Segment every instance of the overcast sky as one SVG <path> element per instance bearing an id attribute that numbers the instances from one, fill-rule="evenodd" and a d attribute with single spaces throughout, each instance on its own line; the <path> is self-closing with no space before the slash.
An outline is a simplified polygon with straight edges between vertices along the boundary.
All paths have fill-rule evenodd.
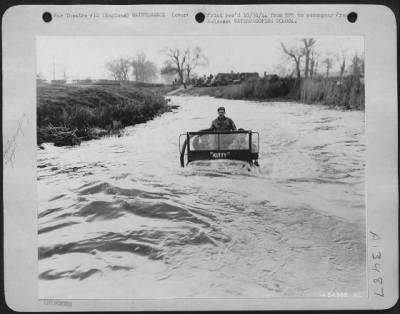
<path id="1" fill-rule="evenodd" d="M 55 66 L 56 78 L 61 80 L 65 69 L 68 79 L 83 79 L 89 77 L 93 79 L 112 78 L 104 66 L 108 61 L 119 58 L 133 58 L 139 50 L 146 54 L 148 59 L 156 63 L 158 67 L 161 67 L 166 58 L 162 50 L 166 47 L 175 47 L 184 48 L 196 46 L 200 46 L 209 60 L 209 66 L 196 68 L 195 72 L 200 75 L 221 72 L 258 72 L 262 75 L 264 71 L 274 74 L 279 66 L 288 67 L 290 63 L 283 54 L 280 44 L 282 42 L 288 45 L 299 43 L 297 38 L 288 36 L 272 37 L 249 36 L 245 37 L 233 36 L 226 37 L 210 36 L 182 37 L 131 37 L 115 36 L 111 37 L 93 36 L 88 37 L 70 36 L 39 36 L 37 40 L 37 71 L 46 79 L 53 79 L 53 62 Z M 344 50 L 348 56 L 352 56 L 356 53 L 363 53 L 364 49 L 363 37 L 340 37 L 326 36 L 324 37 L 316 37 L 316 49 L 324 55 L 329 54 L 333 55 Z M 331 72 L 338 71 L 336 61 Z"/>

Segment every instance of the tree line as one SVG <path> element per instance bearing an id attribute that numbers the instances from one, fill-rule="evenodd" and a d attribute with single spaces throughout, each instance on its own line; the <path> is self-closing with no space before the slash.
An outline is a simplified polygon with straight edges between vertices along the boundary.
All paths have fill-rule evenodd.
<path id="1" fill-rule="evenodd" d="M 113 60 L 107 62 L 105 66 L 107 70 L 111 73 L 114 79 L 120 81 L 126 81 L 130 80 L 130 73 L 136 81 L 139 82 L 148 83 L 153 81 L 157 77 L 158 73 L 158 69 L 155 63 L 147 59 L 146 55 L 141 51 L 139 51 L 134 58 L 130 59 L 126 58 L 121 58 Z"/>
<path id="2" fill-rule="evenodd" d="M 191 47 L 189 48 L 165 48 L 163 52 L 166 58 L 161 69 L 159 69 L 155 63 L 147 59 L 147 56 L 141 51 L 138 52 L 135 57 L 131 59 L 127 58 L 120 58 L 107 62 L 105 66 L 114 79 L 120 81 L 127 81 L 132 78 L 138 82 L 150 83 L 159 76 L 157 74 L 176 74 L 178 77 L 178 84 L 185 84 L 191 80 L 194 69 L 200 66 L 207 66 L 209 62 L 200 47 Z"/>
<path id="3" fill-rule="evenodd" d="M 282 51 L 294 66 L 294 73 L 297 78 L 311 78 L 322 73 L 325 77 L 329 77 L 332 69 L 336 61 L 339 71 L 340 77 L 343 77 L 346 71 L 352 75 L 360 75 L 364 73 L 364 56 L 355 53 L 350 57 L 344 49 L 339 52 L 333 53 L 323 53 L 316 48 L 316 39 L 312 38 L 301 38 L 291 45 L 290 46 L 281 42 Z"/>
<path id="4" fill-rule="evenodd" d="M 138 82 L 149 83 L 153 82 L 159 75 L 176 75 L 176 83 L 186 86 L 186 82 L 190 82 L 195 75 L 193 71 L 199 67 L 205 67 L 209 65 L 209 61 L 200 46 L 195 47 L 177 48 L 165 47 L 162 52 L 165 58 L 163 64 L 160 69 L 153 61 L 149 60 L 143 51 L 139 51 L 134 58 L 120 58 L 106 62 L 106 68 L 115 80 L 123 81 L 127 81 L 132 79 Z M 345 74 L 356 75 L 360 75 L 364 73 L 364 56 L 356 53 L 351 55 L 345 50 L 333 52 L 325 52 L 318 49 L 316 38 L 300 38 L 290 44 L 281 42 L 282 54 L 292 63 L 293 71 L 288 75 L 287 71 L 283 69 L 283 62 L 276 67 L 279 76 L 294 76 L 298 78 L 312 78 L 318 75 L 328 77 L 333 74 L 332 72 L 334 68 L 338 69 L 338 74 L 342 78 Z"/>

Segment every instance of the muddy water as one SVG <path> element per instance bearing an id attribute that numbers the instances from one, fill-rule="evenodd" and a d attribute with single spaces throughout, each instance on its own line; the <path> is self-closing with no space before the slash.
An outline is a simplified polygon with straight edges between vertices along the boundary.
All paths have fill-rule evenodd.
<path id="1" fill-rule="evenodd" d="M 364 199 L 365 153 L 364 116 L 363 112 L 340 112 L 318 106 L 293 103 L 267 103 L 224 100 L 205 97 L 173 97 L 172 102 L 182 107 L 147 123 L 127 128 L 124 136 L 91 141 L 72 148 L 47 145 L 45 150 L 38 150 L 39 210 L 38 214 L 39 268 L 39 296 L 43 298 L 110 298 L 249 297 L 322 296 L 326 295 L 353 296 L 365 295 L 365 206 Z M 186 131 L 209 127 L 219 105 L 223 105 L 237 126 L 260 132 L 260 169 L 248 172 L 236 165 L 219 162 L 183 169 L 179 167 L 178 135 Z"/>

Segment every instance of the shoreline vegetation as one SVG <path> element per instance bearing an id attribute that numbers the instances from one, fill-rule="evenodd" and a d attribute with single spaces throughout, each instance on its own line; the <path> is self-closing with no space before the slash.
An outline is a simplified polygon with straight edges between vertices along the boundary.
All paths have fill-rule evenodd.
<path id="1" fill-rule="evenodd" d="M 250 78 L 239 84 L 212 86 L 189 86 L 185 89 L 177 85 L 171 85 L 138 83 L 110 84 L 98 85 L 50 84 L 38 82 L 37 91 L 37 144 L 43 149 L 42 143 L 51 142 L 56 146 L 67 146 L 78 145 L 83 141 L 100 138 L 107 135 L 114 135 L 119 136 L 124 127 L 146 122 L 163 113 L 171 111 L 175 107 L 168 104 L 169 100 L 164 97 L 169 94 L 174 95 L 207 96 L 218 98 L 263 101 L 295 101 L 310 104 L 319 104 L 341 110 L 365 110 L 364 84 L 360 76 L 346 76 L 341 78 L 335 77 L 301 78 L 303 79 L 273 77 L 269 78 Z"/>
<path id="2" fill-rule="evenodd" d="M 363 80 L 360 76 L 352 75 L 353 76 L 335 77 L 300 78 L 302 79 L 273 77 L 271 78 L 252 78 L 247 80 L 240 84 L 214 86 L 192 87 L 178 91 L 174 95 L 209 96 L 217 98 L 263 101 L 295 101 L 310 104 L 321 104 L 330 108 L 342 110 L 365 110 L 365 89 Z"/>
<path id="3" fill-rule="evenodd" d="M 37 90 L 37 144 L 41 149 L 43 143 L 50 142 L 57 146 L 67 146 L 78 145 L 83 141 L 100 138 L 107 135 L 119 135 L 124 127 L 146 122 L 165 112 L 171 111 L 174 107 L 169 105 L 164 95 L 173 88 L 159 84 L 146 84 L 142 83 L 126 85 L 83 85 L 38 83 Z"/>

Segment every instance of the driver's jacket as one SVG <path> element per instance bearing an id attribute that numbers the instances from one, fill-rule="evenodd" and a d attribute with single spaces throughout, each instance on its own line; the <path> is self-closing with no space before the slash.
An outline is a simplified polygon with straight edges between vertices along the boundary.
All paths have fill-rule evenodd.
<path id="1" fill-rule="evenodd" d="M 210 128 L 213 130 L 225 130 L 227 131 L 232 130 L 236 130 L 236 127 L 232 119 L 231 119 L 227 117 L 222 118 L 224 119 L 217 118 L 213 121 Z"/>

